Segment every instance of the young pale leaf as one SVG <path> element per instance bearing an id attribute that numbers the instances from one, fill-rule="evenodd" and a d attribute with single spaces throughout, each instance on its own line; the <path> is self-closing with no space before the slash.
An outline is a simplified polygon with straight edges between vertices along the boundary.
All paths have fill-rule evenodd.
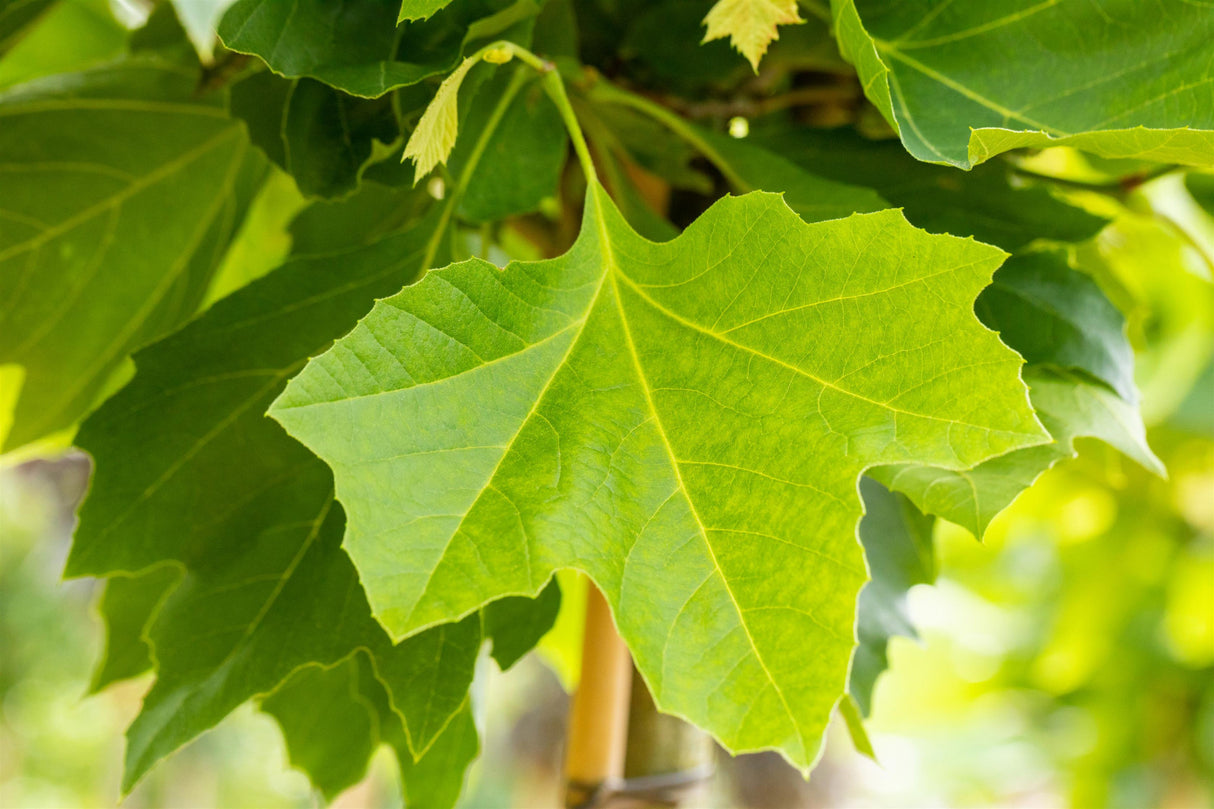
<path id="1" fill-rule="evenodd" d="M 195 313 L 212 274 L 264 170 L 264 162 L 250 149 L 242 127 L 217 104 L 194 99 L 195 75 L 158 63 L 137 61 L 33 81 L 0 95 L 0 175 L 3 180 L 4 210 L 0 218 L 0 364 L 15 363 L 26 369 L 13 425 L 1 450 L 17 447 L 72 424 L 86 412 L 131 350 L 174 328 Z"/>
<path id="2" fill-rule="evenodd" d="M 717 0 L 704 19 L 707 30 L 703 42 L 729 37 L 732 46 L 746 58 L 757 73 L 759 63 L 772 41 L 778 39 L 778 26 L 803 22 L 797 10 L 797 0 Z"/>
<path id="3" fill-rule="evenodd" d="M 469 70 L 477 63 L 476 59 L 468 58 L 442 82 L 434 98 L 426 109 L 406 145 L 401 160 L 413 158 L 415 162 L 415 184 L 441 163 L 445 163 L 455 144 L 459 127 L 458 106 L 458 96 L 460 87 Z"/>
<path id="4" fill-rule="evenodd" d="M 870 464 L 917 461 L 959 469 L 1047 438 L 1029 409 L 1016 358 L 972 314 L 973 301 L 1005 254 L 984 244 L 917 231 L 895 210 L 807 226 L 777 196 L 759 193 L 722 199 L 672 243 L 648 243 L 629 228 L 596 182 L 590 183 L 579 240 L 564 257 L 498 269 L 480 259 L 453 265 L 380 302 L 358 327 L 294 378 L 270 413 L 332 466 L 349 522 L 345 546 L 355 560 L 377 618 L 397 639 L 457 618 L 504 594 L 536 595 L 558 567 L 583 569 L 602 589 L 659 706 L 707 728 L 734 750 L 777 748 L 800 767 L 811 766 L 834 704 L 843 692 L 852 648 L 855 597 L 866 576 L 854 532 L 860 515 L 856 478 Z"/>
<path id="5" fill-rule="evenodd" d="M 1208 3 L 1183 0 L 1088 2 L 1084 0 L 991 0 L 969 3 L 941 3 L 934 0 L 830 0 L 842 54 L 855 65 L 868 96 L 901 137 L 906 148 L 919 160 L 970 167 L 1011 149 L 1069 145 L 1104 156 L 1203 166 L 1214 165 L 1214 95 L 1211 91 L 1210 44 L 1214 39 L 1214 17 Z"/>

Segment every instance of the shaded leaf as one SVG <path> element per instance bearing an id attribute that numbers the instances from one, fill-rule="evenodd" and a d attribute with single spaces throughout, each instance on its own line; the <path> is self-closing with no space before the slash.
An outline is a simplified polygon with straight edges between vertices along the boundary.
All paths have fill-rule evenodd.
<path id="1" fill-rule="evenodd" d="M 85 413 L 129 351 L 167 332 L 194 314 L 262 172 L 262 163 L 249 148 L 241 125 L 227 117 L 218 99 L 198 101 L 193 96 L 195 76 L 157 63 L 137 61 L 31 82 L 0 95 L 0 169 L 6 180 L 0 217 L 0 361 L 25 365 L 26 375 L 7 449 L 68 426 Z"/>
<path id="2" fill-rule="evenodd" d="M 855 478 L 868 464 L 910 460 L 960 468 L 1043 439 L 1016 374 L 1020 361 L 972 316 L 972 301 L 1003 257 L 994 247 L 916 231 L 895 211 L 807 226 L 773 194 L 722 199 L 673 243 L 649 244 L 631 231 L 595 182 L 588 188 L 582 233 L 568 255 L 548 261 L 510 265 L 503 271 L 476 259 L 437 271 L 374 308 L 358 327 L 293 379 L 270 413 L 330 464 L 349 520 L 345 545 L 358 566 L 375 614 L 395 638 L 450 621 L 506 594 L 536 595 L 557 568 L 575 567 L 591 575 L 605 595 L 659 706 L 707 728 L 734 750 L 776 747 L 802 768 L 816 759 L 822 729 L 844 687 L 852 647 L 855 596 L 865 577 L 853 533 L 860 514 Z"/>
<path id="3" fill-rule="evenodd" d="M 222 301 L 188 327 L 137 355 L 137 378 L 86 422 L 77 441 L 95 459 L 96 473 L 68 561 L 67 575 L 105 575 L 175 561 L 185 577 L 159 610 L 150 630 L 158 664 L 158 679 L 128 735 L 127 788 L 157 760 L 211 726 L 246 699 L 269 692 L 298 667 L 316 662 L 327 666 L 364 648 L 393 692 L 393 707 L 404 715 L 414 750 L 423 752 L 464 698 L 480 638 L 479 620 L 438 629 L 395 647 L 372 619 L 355 571 L 339 545 L 343 530 L 342 511 L 332 504 L 329 470 L 261 414 L 292 372 L 355 322 L 366 301 L 395 289 L 414 276 L 430 228 L 421 227 L 361 249 L 294 261 Z M 200 516 L 183 527 L 179 520 L 183 512 Z"/>
<path id="4" fill-rule="evenodd" d="M 97 607 L 105 626 L 106 637 L 104 651 L 90 683 L 90 692 L 97 692 L 111 684 L 143 673 L 152 667 L 151 650 L 145 636 L 145 631 L 159 606 L 180 577 L 180 572 L 169 566 L 152 568 L 140 575 L 116 575 L 107 580 Z"/>
<path id="5" fill-rule="evenodd" d="M 931 0 L 830 0 L 842 54 L 855 65 L 868 96 L 902 138 L 907 150 L 920 160 L 970 167 L 1009 149 L 1069 145 L 1109 158 L 1134 158 L 1189 165 L 1214 165 L 1214 98 L 1209 89 L 1209 44 L 1214 38 L 1214 17 L 1207 3 L 1184 0 L 1089 2 L 1082 0 L 1047 0 L 1030 4 L 1017 0 L 944 4 Z"/>
<path id="6" fill-rule="evenodd" d="M 897 141 L 870 141 L 847 129 L 823 130 L 777 128 L 765 130 L 761 128 L 751 138 L 768 150 L 818 176 L 874 189 L 893 206 L 902 207 L 910 222 L 929 231 L 972 237 L 1008 250 L 1018 250 L 1037 240 L 1076 242 L 1093 237 L 1107 221 L 1063 201 L 1042 187 L 1013 184 L 1009 166 L 1001 162 L 979 166 L 966 173 L 915 161 Z M 776 175 L 764 189 L 779 190 L 786 187 Z"/>
<path id="7" fill-rule="evenodd" d="M 858 529 L 872 579 L 861 590 L 857 604 L 857 636 L 859 644 L 854 652 L 848 690 L 861 714 L 867 716 L 871 711 L 873 689 L 878 676 L 888 668 L 887 645 L 893 636 L 918 637 L 907 610 L 906 594 L 913 585 L 934 583 L 936 575 L 932 530 L 935 518 L 923 515 L 904 495 L 890 491 L 867 476 L 859 481 L 865 512 Z"/>
<path id="8" fill-rule="evenodd" d="M 301 193 L 308 196 L 336 197 L 348 194 L 356 188 L 376 142 L 387 144 L 396 141 L 400 134 L 390 97 L 370 100 L 353 97 L 312 79 L 283 79 L 267 71 L 254 74 L 236 83 L 231 90 L 231 112 L 247 123 L 251 140 L 274 162 L 294 178 Z"/>
<path id="9" fill-rule="evenodd" d="M 423 22 L 406 23 L 398 30 L 395 4 L 380 0 L 239 0 L 224 17 L 218 30 L 225 45 L 235 51 L 257 55 L 277 73 L 289 78 L 310 77 L 357 96 L 376 97 L 398 87 L 416 84 L 424 79 L 449 72 L 458 64 L 465 50 L 500 37 L 515 38 L 528 29 L 539 6 L 532 0 L 518 0 L 512 4 L 499 0 L 454 0 L 439 14 Z"/>
<path id="10" fill-rule="evenodd" d="M 543 589 L 535 599 L 512 596 L 489 603 L 484 609 L 484 629 L 486 636 L 493 639 L 493 657 L 502 671 L 507 670 L 532 649 L 551 628 L 555 622 L 561 606 L 561 590 L 554 577 Z"/>

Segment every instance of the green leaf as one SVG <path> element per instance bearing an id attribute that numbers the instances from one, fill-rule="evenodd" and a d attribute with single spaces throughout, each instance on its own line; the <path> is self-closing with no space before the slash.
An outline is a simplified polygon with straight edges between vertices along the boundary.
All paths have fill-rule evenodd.
<path id="1" fill-rule="evenodd" d="M 3 209 L 0 213 L 0 363 L 23 364 L 27 373 L 6 448 L 15 447 L 68 426 L 85 413 L 130 351 L 166 332 L 193 315 L 265 166 L 249 148 L 241 125 L 231 120 L 216 102 L 194 99 L 195 76 L 152 62 L 133 62 L 31 82 L 0 95 L 0 171 L 5 177 Z"/>
<path id="2" fill-rule="evenodd" d="M 1210 216 L 1214 218 L 1214 174 L 1209 173 L 1191 172 L 1185 178 L 1185 186 L 1193 198 Z"/>
<path id="3" fill-rule="evenodd" d="M 360 249 L 292 262 L 225 299 L 185 329 L 137 354 L 135 380 L 94 414 L 81 429 L 77 443 L 94 457 L 96 471 L 67 565 L 67 575 L 109 575 L 174 562 L 185 578 L 159 609 L 150 630 L 159 676 L 130 732 L 125 785 L 129 788 L 153 763 L 208 728 L 246 699 L 272 691 L 300 665 L 331 665 L 360 649 L 368 651 L 405 721 L 413 751 L 424 752 L 463 700 L 480 640 L 479 619 L 434 630 L 394 646 L 372 618 L 353 566 L 339 546 L 345 521 L 333 501 L 329 470 L 261 414 L 301 363 L 351 327 L 369 300 L 388 293 L 415 276 L 431 227 L 423 223 L 413 230 Z M 199 516 L 181 525 L 180 514 Z"/>
<path id="4" fill-rule="evenodd" d="M 976 301 L 975 312 L 986 325 L 1000 332 L 1001 338 L 1032 364 L 1051 365 L 1084 373 L 1109 386 L 1128 404 L 1137 404 L 1138 396 L 1133 377 L 1133 353 L 1125 333 L 1125 319 L 1090 277 L 1069 267 L 1064 253 L 1041 252 L 1016 256 L 997 272 L 991 285 Z"/>
<path id="5" fill-rule="evenodd" d="M 1133 384 L 1133 356 L 1124 332 L 1124 320 L 1093 280 L 1069 267 L 1064 254 L 1049 252 L 1015 257 L 996 273 L 993 284 L 980 296 L 975 308 L 985 324 L 1000 331 L 1003 340 L 1033 363 L 1025 371 L 1034 407 L 1056 443 L 1011 452 L 967 470 L 948 470 L 905 464 L 874 468 L 869 474 L 889 487 L 905 493 L 923 511 L 943 517 L 981 537 L 992 519 L 1056 462 L 1075 456 L 1074 439 L 1085 436 L 1102 439 L 1156 474 L 1164 475 L 1164 468 L 1148 446 Z"/>
<path id="6" fill-rule="evenodd" d="M 432 171 L 437 165 L 445 163 L 455 144 L 458 132 L 459 120 L 457 101 L 461 84 L 471 68 L 480 60 L 469 57 L 442 82 L 434 98 L 426 109 L 406 144 L 402 159 L 412 158 L 416 163 L 415 184 Z"/>
<path id="7" fill-rule="evenodd" d="M 364 655 L 353 655 L 332 668 L 304 667 L 261 703 L 261 709 L 275 718 L 282 729 L 292 765 L 304 771 L 328 801 L 363 778 L 371 758 L 382 742 L 392 745 L 399 761 L 407 807 L 422 809 L 448 809 L 456 803 L 466 768 L 479 750 L 477 731 L 465 702 L 424 756 L 415 761 L 406 744 L 400 720 L 392 710 L 388 695 Z"/>
<path id="8" fill-rule="evenodd" d="M 847 129 L 823 130 L 757 127 L 750 140 L 819 177 L 874 189 L 894 206 L 902 207 L 910 222 L 929 231 L 971 237 L 1015 252 L 1037 240 L 1080 242 L 1093 236 L 1106 224 L 1106 220 L 1067 203 L 1043 187 L 1013 182 L 1010 167 L 1001 161 L 979 166 L 964 174 L 948 167 L 939 167 L 916 161 L 895 141 L 870 141 Z M 766 179 L 765 190 L 785 190 L 789 186 L 778 174 Z"/>
<path id="9" fill-rule="evenodd" d="M 107 0 L 60 0 L 50 3 L 40 1 L 8 0 L 0 5 L 0 89 L 44 76 L 82 70 L 117 58 L 123 53 L 129 33 L 113 16 Z"/>
<path id="10" fill-rule="evenodd" d="M 239 0 L 222 19 L 218 34 L 229 49 L 258 56 L 276 72 L 289 78 L 310 77 L 357 96 L 378 97 L 395 88 L 410 85 L 454 69 L 466 51 L 500 37 L 516 39 L 528 30 L 539 7 L 533 0 L 518 0 L 512 4 L 499 0 L 453 0 L 445 10 L 428 21 L 408 23 L 397 30 L 397 12 L 392 3 L 381 0 Z"/>
<path id="11" fill-rule="evenodd" d="M 888 668 L 887 645 L 893 636 L 918 637 L 907 610 L 906 594 L 913 585 L 934 583 L 936 576 L 932 530 L 935 520 L 922 514 L 905 496 L 888 490 L 870 478 L 864 476 L 859 483 L 865 514 L 859 525 L 858 534 L 864 549 L 871 578 L 861 591 L 857 604 L 857 635 L 859 644 L 854 652 L 848 690 L 862 716 L 871 713 L 873 689 L 878 676 Z"/>
<path id="12" fill-rule="evenodd" d="M 380 707 L 364 693 L 369 688 L 383 689 L 375 680 L 371 663 L 356 653 L 332 667 L 308 666 L 299 669 L 260 703 L 260 709 L 274 718 L 282 730 L 291 765 L 307 774 L 312 783 L 328 802 L 364 778 L 372 756 L 380 744 Z M 385 693 L 379 702 L 387 702 Z"/>
<path id="13" fill-rule="evenodd" d="M 377 142 L 387 144 L 398 140 L 400 133 L 390 96 L 372 100 L 353 97 L 312 79 L 283 79 L 267 71 L 254 74 L 232 86 L 231 93 L 231 113 L 247 123 L 251 140 L 276 164 L 292 175 L 301 193 L 307 196 L 336 197 L 346 195 L 355 189 Z"/>
<path id="14" fill-rule="evenodd" d="M 728 37 L 732 46 L 749 61 L 753 69 L 757 72 L 759 63 L 771 42 L 778 38 L 778 26 L 803 22 L 798 12 L 796 0 L 717 0 L 704 19 L 707 31 L 704 37 L 705 42 Z"/>
<path id="15" fill-rule="evenodd" d="M 0 55 L 7 53 L 41 18 L 56 0 L 0 0 Z"/>
<path id="16" fill-rule="evenodd" d="M 345 545 L 355 561 L 377 618 L 397 639 L 457 618 L 502 595 L 536 595 L 557 568 L 581 568 L 606 592 L 621 630 L 660 707 L 707 728 L 734 750 L 777 748 L 803 769 L 815 760 L 822 730 L 845 684 L 852 649 L 855 595 L 866 577 L 853 533 L 860 514 L 855 479 L 869 464 L 912 461 L 962 468 L 1043 439 L 1018 378 L 1019 360 L 973 317 L 972 302 L 1004 255 L 994 247 L 917 231 L 892 211 L 807 226 L 774 194 L 723 199 L 672 243 L 651 244 L 630 231 L 597 182 L 588 187 L 582 232 L 567 256 L 502 269 L 477 259 L 454 265 L 383 301 L 350 333 L 293 379 L 270 413 L 330 464 L 349 520 Z"/>
<path id="17" fill-rule="evenodd" d="M 1134 158 L 1189 165 L 1214 165 L 1214 99 L 1209 92 L 1209 47 L 1214 38 L 1214 18 L 1207 3 L 1184 0 L 1089 2 L 1082 0 L 992 0 L 980 3 L 941 3 L 936 0 L 830 0 L 842 54 L 855 65 L 866 92 L 917 159 L 969 168 L 1009 149 L 1068 145 L 1111 158 Z"/>
<path id="18" fill-rule="evenodd" d="M 90 693 L 98 692 L 113 683 L 139 675 L 152 668 L 151 649 L 145 637 L 145 630 L 159 606 L 180 578 L 180 572 L 169 566 L 152 568 L 140 575 L 115 575 L 106 581 L 104 590 L 98 604 L 98 610 L 105 624 L 106 640 L 101 660 L 94 673 L 90 686 Z"/>
<path id="19" fill-rule="evenodd" d="M 1030 365 L 1023 375 L 1030 388 L 1033 406 L 1056 443 L 1011 452 L 966 470 L 950 470 L 905 464 L 876 467 L 868 473 L 888 487 L 906 494 L 919 509 L 955 522 L 980 538 L 991 521 L 1053 464 L 1076 455 L 1074 440 L 1079 437 L 1097 437 L 1129 456 L 1149 470 L 1162 476 L 1164 468 L 1148 447 L 1139 411 L 1102 385 L 1092 383 L 1074 373 Z"/>
<path id="20" fill-rule="evenodd" d="M 450 4 L 453 0 L 403 0 L 398 17 L 399 22 L 427 19 L 435 13 Z"/>
<path id="21" fill-rule="evenodd" d="M 710 132 L 703 132 L 701 137 L 722 155 L 735 173 L 745 182 L 754 188 L 781 192 L 789 206 L 807 222 L 815 222 L 844 217 L 857 213 L 875 212 L 889 208 L 889 203 L 873 190 L 843 181 L 828 179 L 809 172 L 784 157 L 782 153 L 769 150 L 745 141 Z"/>
<path id="22" fill-rule="evenodd" d="M 540 640 L 553 626 L 561 607 L 561 590 L 554 577 L 543 589 L 537 598 L 506 597 L 490 603 L 484 608 L 484 629 L 486 636 L 493 638 L 493 656 L 501 670 L 506 671 L 538 644 Z"/>
<path id="23" fill-rule="evenodd" d="M 494 124 L 492 135 L 477 155 L 478 140 L 475 136 L 461 137 L 452 153 L 449 167 L 454 176 L 465 175 L 464 166 L 472 159 L 479 161 L 477 170 L 469 173 L 458 209 L 461 218 L 472 223 L 488 222 L 538 210 L 545 198 L 556 198 L 567 151 L 567 137 L 565 127 L 555 107 L 544 94 L 539 82 L 535 81 L 523 89 L 505 111 L 499 123 Z M 466 134 L 484 131 L 495 108 L 493 104 L 480 102 L 484 98 L 491 100 L 506 92 L 511 71 L 501 70 L 479 93 L 475 103 L 461 126 Z"/>
<path id="24" fill-rule="evenodd" d="M 404 746 L 397 742 L 393 744 L 400 770 L 406 806 L 418 809 L 451 809 L 456 805 L 467 769 L 479 752 L 479 739 L 471 707 L 467 702 L 455 715 L 424 756 L 411 761 Z"/>

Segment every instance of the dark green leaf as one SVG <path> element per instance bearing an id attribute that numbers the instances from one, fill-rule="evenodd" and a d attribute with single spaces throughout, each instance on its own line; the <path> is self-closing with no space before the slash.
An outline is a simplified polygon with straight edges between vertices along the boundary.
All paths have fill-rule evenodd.
<path id="1" fill-rule="evenodd" d="M 27 373 L 6 447 L 18 446 L 70 425 L 86 412 L 130 350 L 167 332 L 194 314 L 264 168 L 249 147 L 242 127 L 213 102 L 193 99 L 195 76 L 156 63 L 134 62 L 29 83 L 0 95 L 0 170 L 6 178 L 0 214 L 0 361 L 23 365 Z"/>
<path id="2" fill-rule="evenodd" d="M 247 122 L 251 140 L 274 162 L 294 177 L 301 192 L 307 196 L 336 197 L 346 195 L 357 187 L 363 168 L 372 154 L 375 142 L 388 144 L 398 139 L 400 134 L 390 97 L 369 100 L 353 97 L 312 79 L 283 79 L 267 71 L 255 74 L 234 85 L 231 91 L 231 114 Z"/>
<path id="3" fill-rule="evenodd" d="M 1103 3 L 1084 0 L 989 0 L 967 3 L 944 3 L 936 0 L 830 0 L 841 50 L 857 69 L 867 95 L 902 138 L 907 149 L 920 160 L 969 167 L 1009 149 L 1069 145 L 1111 158 L 1136 158 L 1190 165 L 1214 165 L 1214 96 L 1209 92 L 1210 44 L 1214 39 L 1214 14 L 1203 0 L 1111 0 Z"/>
<path id="4" fill-rule="evenodd" d="M 397 25 L 398 5 L 388 0 L 239 0 L 224 17 L 218 31 L 227 48 L 259 56 L 277 73 L 290 78 L 310 77 L 357 96 L 374 97 L 452 70 L 467 50 L 499 37 L 514 38 L 527 29 L 539 7 L 533 0 L 518 0 L 511 5 L 503 0 L 456 0 L 430 20 Z"/>
<path id="5" fill-rule="evenodd" d="M 854 652 L 848 690 L 863 715 L 871 713 L 873 687 L 878 677 L 888 666 L 887 649 L 889 640 L 895 636 L 918 637 L 906 608 L 906 594 L 913 585 L 934 583 L 936 575 L 932 530 L 935 519 L 923 514 L 903 495 L 890 491 L 872 479 L 864 476 L 859 484 L 865 512 L 858 531 L 872 579 L 861 590 L 857 604 L 857 636 L 859 644 Z"/>
<path id="6" fill-rule="evenodd" d="M 151 650 L 146 639 L 145 632 L 160 604 L 180 578 L 180 572 L 170 566 L 153 568 L 139 575 L 116 575 L 107 580 L 97 608 L 105 624 L 106 642 L 101 661 L 94 673 L 90 686 L 90 692 L 99 691 L 111 684 L 143 673 L 152 667 Z"/>
<path id="7" fill-rule="evenodd" d="M 552 628 L 560 609 L 561 592 L 555 578 L 549 582 L 535 599 L 511 596 L 489 603 L 484 609 L 484 634 L 493 639 L 493 657 L 503 671 L 511 667 L 538 643 L 541 638 Z"/>
<path id="8" fill-rule="evenodd" d="M 1013 185 L 1007 164 L 999 162 L 975 168 L 967 173 L 914 161 L 896 141 L 869 141 L 847 129 L 819 130 L 776 128 L 756 132 L 757 142 L 807 171 L 825 178 L 872 188 L 893 205 L 902 207 L 911 222 L 930 231 L 973 237 L 1009 250 L 1019 250 L 1037 239 L 1076 243 L 1095 235 L 1106 221 L 1066 203 L 1040 186 Z M 778 176 L 763 188 L 782 189 Z"/>

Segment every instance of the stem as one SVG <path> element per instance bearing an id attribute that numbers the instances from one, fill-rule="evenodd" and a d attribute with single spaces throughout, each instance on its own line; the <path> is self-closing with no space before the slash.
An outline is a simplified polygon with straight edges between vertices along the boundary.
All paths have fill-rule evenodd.
<path id="1" fill-rule="evenodd" d="M 582 168 L 588 180 L 598 183 L 598 177 L 581 128 L 571 105 L 565 89 L 563 80 L 553 63 L 543 59 L 524 47 L 508 41 L 498 41 L 484 48 L 476 55 L 481 55 L 489 51 L 498 51 L 508 53 L 524 62 L 541 74 L 543 87 L 557 108 L 569 133 Z"/>
<path id="2" fill-rule="evenodd" d="M 629 650 L 617 632 L 606 599 L 592 583 L 587 592 L 587 607 L 583 640 L 581 680 L 573 699 L 568 730 L 565 766 L 566 786 L 565 805 L 570 808 L 591 805 L 603 789 L 609 790 L 623 778 L 633 668 Z"/>
<path id="3" fill-rule="evenodd" d="M 487 148 L 488 144 L 513 100 L 530 77 L 526 71 L 517 70 L 504 91 L 474 146 L 460 175 L 458 182 L 447 196 L 442 214 L 434 232 L 428 241 L 421 265 L 423 271 L 431 268 L 439 247 L 456 208 L 471 179 L 475 169 Z"/>
<path id="4" fill-rule="evenodd" d="M 697 150 L 716 167 L 734 189 L 741 193 L 749 192 L 754 188 L 736 173 L 728 161 L 685 120 L 665 107 L 639 95 L 627 91 L 607 81 L 597 80 L 589 87 L 588 96 L 592 100 L 629 107 L 647 115 L 668 128 L 671 132 Z"/>

